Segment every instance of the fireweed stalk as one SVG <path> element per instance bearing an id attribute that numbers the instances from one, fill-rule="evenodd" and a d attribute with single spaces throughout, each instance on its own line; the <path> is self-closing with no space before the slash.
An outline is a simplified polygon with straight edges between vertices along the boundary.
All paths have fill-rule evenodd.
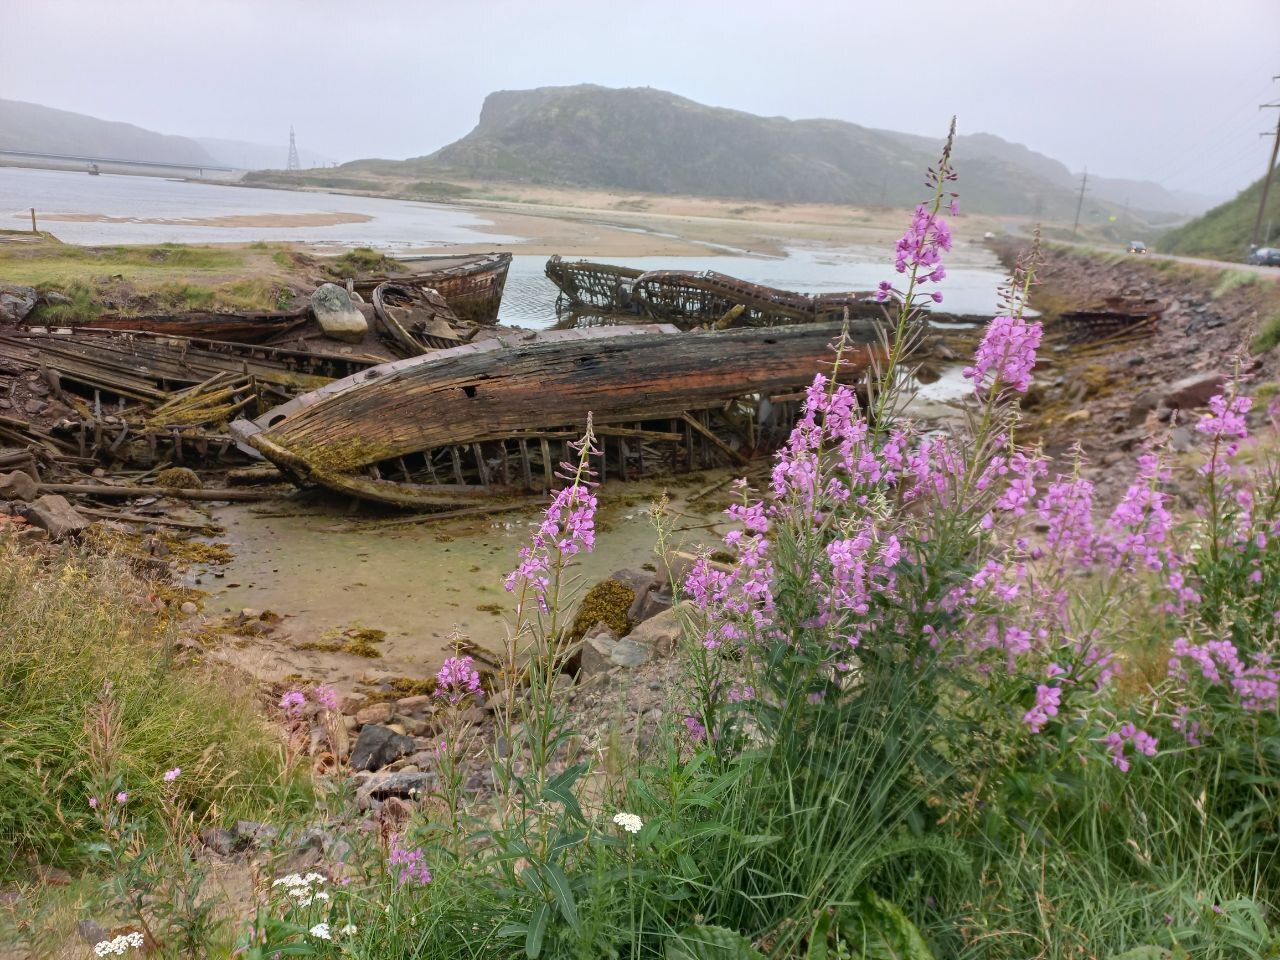
<path id="1" fill-rule="evenodd" d="M 594 519 L 597 506 L 590 457 L 601 455 L 596 448 L 591 415 L 580 440 L 570 445 L 577 452 L 577 463 L 563 462 L 558 475 L 567 484 L 555 495 L 529 545 L 520 551 L 518 568 L 506 578 L 505 588 L 516 596 L 515 614 L 507 632 L 503 700 L 497 718 L 505 755 L 497 758 L 511 785 L 521 748 L 528 750 L 529 773 L 537 782 L 544 778 L 562 738 L 558 734 L 564 727 L 564 699 L 556 695 L 557 681 L 569 652 L 563 639 L 564 619 L 569 601 L 568 571 L 574 557 L 594 549 L 595 535 Z M 523 728 L 520 738 L 514 736 L 517 723 Z"/>

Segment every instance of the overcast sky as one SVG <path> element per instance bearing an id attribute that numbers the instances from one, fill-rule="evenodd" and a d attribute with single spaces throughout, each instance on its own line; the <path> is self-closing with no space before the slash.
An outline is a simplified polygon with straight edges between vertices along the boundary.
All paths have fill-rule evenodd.
<path id="1" fill-rule="evenodd" d="M 588 82 L 612 86 L 656 86 L 703 102 L 769 115 L 836 118 L 915 133 L 939 134 L 955 112 L 962 132 L 991 132 L 1098 174 L 1156 180 L 1173 189 L 1229 194 L 1262 174 L 1270 144 L 1258 132 L 1275 128 L 1276 111 L 1260 111 L 1257 104 L 1280 97 L 1280 0 L 894 0 L 890 2 L 761 0 L 539 2 L 443 0 L 0 0 L 0 97 L 32 101 L 166 132 L 286 144 L 288 127 L 295 124 L 300 145 L 336 159 L 421 156 L 469 132 L 489 91 Z"/>

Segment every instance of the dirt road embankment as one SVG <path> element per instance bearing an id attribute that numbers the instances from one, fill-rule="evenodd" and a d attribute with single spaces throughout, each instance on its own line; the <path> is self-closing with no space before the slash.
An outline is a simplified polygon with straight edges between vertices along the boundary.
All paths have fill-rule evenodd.
<path id="1" fill-rule="evenodd" d="M 1100 500 L 1109 501 L 1123 492 L 1132 472 L 1127 466 L 1145 443 L 1164 438 L 1175 455 L 1187 452 L 1198 443 L 1193 424 L 1221 381 L 1238 369 L 1248 376 L 1248 389 L 1257 399 L 1254 417 L 1264 417 L 1267 403 L 1280 389 L 1280 271 L 1273 277 L 1247 271 L 1187 265 L 1176 261 L 1047 247 L 1030 303 L 1043 315 L 1046 335 L 1035 385 L 1026 403 L 1035 429 L 1051 454 L 1066 463 L 1073 445 L 1079 442 L 1098 484 Z M 1140 334 L 1112 339 L 1082 339 L 1071 326 L 1071 313 L 1101 304 L 1116 296 L 1131 302 L 1155 300 L 1159 318 Z M 1026 244 L 1008 241 L 997 246 L 997 253 L 1007 265 L 1026 250 Z"/>

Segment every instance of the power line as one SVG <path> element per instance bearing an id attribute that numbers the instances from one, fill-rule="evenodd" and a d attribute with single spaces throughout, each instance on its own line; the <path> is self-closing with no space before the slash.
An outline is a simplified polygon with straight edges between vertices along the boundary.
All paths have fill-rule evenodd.
<path id="1" fill-rule="evenodd" d="M 289 171 L 300 171 L 300 160 L 296 144 L 295 131 L 291 124 L 289 135 L 289 150 L 286 169 Z"/>
<path id="2" fill-rule="evenodd" d="M 1275 133 L 1264 133 L 1263 136 L 1273 136 L 1273 143 L 1269 161 L 1263 181 L 1263 185 L 1258 212 L 1250 240 L 1250 249 L 1256 248 L 1266 207 L 1267 199 L 1273 174 L 1280 148 L 1280 114 L 1278 114 Z M 1280 109 L 1280 103 L 1261 104 L 1258 109 Z M 1280 79 L 1280 74 L 1271 79 L 1275 80 Z"/>
<path id="3" fill-rule="evenodd" d="M 1077 236 L 1079 222 L 1087 184 L 1087 166 L 1085 166 L 1081 181 L 1072 235 L 1073 239 Z"/>

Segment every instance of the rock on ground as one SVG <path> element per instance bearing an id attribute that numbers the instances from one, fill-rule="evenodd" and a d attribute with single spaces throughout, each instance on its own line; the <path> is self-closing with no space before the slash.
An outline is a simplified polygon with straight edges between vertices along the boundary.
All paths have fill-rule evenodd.
<path id="1" fill-rule="evenodd" d="M 368 323 L 345 289 L 335 284 L 325 283 L 315 290 L 311 298 L 312 312 L 327 337 L 354 344 L 360 342 L 368 331 Z"/>
<path id="2" fill-rule="evenodd" d="M 32 287 L 10 284 L 0 284 L 0 323 L 9 324 L 17 324 L 24 320 L 36 306 L 38 298 L 37 291 Z"/>
<path id="3" fill-rule="evenodd" d="M 0 499 L 11 500 L 17 500 L 28 502 L 35 499 L 38 494 L 38 486 L 35 480 L 27 473 L 23 471 L 15 471 L 8 473 L 0 473 Z"/>
<path id="4" fill-rule="evenodd" d="M 352 770 L 376 771 L 398 759 L 417 750 L 417 742 L 411 737 L 402 735 L 387 727 L 369 723 L 362 728 L 352 749 L 350 761 Z"/>
<path id="5" fill-rule="evenodd" d="M 82 530 L 89 525 L 89 521 L 74 508 L 62 495 L 47 494 L 40 497 L 28 506 L 25 518 L 29 523 L 46 531 L 51 540 L 57 540 Z"/>

